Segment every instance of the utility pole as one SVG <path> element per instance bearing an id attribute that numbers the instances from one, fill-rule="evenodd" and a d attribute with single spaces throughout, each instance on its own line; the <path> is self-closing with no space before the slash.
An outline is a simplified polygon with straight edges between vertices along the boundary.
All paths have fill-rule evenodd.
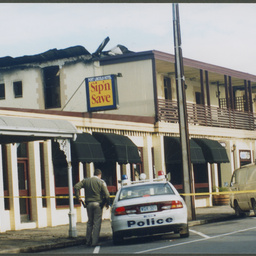
<path id="1" fill-rule="evenodd" d="M 177 3 L 172 3 L 173 11 L 173 23 L 174 39 L 175 61 L 176 84 L 177 92 L 178 109 L 179 117 L 180 142 L 181 143 L 182 155 L 183 180 L 184 194 L 190 194 L 192 190 L 192 178 L 191 165 L 190 152 L 189 137 L 187 115 L 186 99 L 185 88 L 185 81 L 183 68 L 183 64 L 181 42 L 180 26 L 179 15 L 179 9 Z M 189 196 L 185 196 L 185 200 L 188 210 L 188 220 L 195 220 L 195 214 L 194 197 Z"/>

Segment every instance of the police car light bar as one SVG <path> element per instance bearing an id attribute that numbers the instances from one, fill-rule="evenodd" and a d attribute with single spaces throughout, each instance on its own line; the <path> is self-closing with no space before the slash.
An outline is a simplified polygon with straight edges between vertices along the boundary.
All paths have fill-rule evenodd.
<path id="1" fill-rule="evenodd" d="M 146 179 L 146 175 L 145 173 L 141 173 L 139 178 L 141 179 L 137 181 L 130 181 L 128 180 L 128 176 L 126 175 L 122 175 L 121 179 L 122 180 L 117 182 L 121 183 L 121 186 L 133 184 L 148 182 L 157 181 L 167 181 L 167 178 L 163 171 L 158 171 L 158 177 L 154 179 Z"/>
<path id="2" fill-rule="evenodd" d="M 129 179 L 128 181 L 128 176 L 124 174 L 123 176 L 122 174 L 121 181 L 121 186 L 125 185 L 129 185 L 130 183 Z"/>

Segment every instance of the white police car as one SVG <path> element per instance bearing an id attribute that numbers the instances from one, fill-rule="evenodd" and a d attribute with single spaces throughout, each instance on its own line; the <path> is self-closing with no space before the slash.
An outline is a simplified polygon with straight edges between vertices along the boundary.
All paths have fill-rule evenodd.
<path id="1" fill-rule="evenodd" d="M 129 182 L 126 175 L 122 175 L 122 186 L 117 193 L 111 209 L 111 224 L 113 235 L 113 243 L 117 244 L 123 241 L 124 237 L 141 236 L 164 233 L 171 232 L 179 233 L 181 237 L 189 237 L 189 232 L 187 216 L 187 208 L 184 201 L 172 184 L 166 180 L 161 170 L 158 177 L 159 178 L 152 181 L 146 181 L 145 178 L 137 182 Z"/>

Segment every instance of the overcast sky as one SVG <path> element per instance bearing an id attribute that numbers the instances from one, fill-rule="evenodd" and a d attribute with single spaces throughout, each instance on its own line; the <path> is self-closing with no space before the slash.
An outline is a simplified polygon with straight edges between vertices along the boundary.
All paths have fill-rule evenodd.
<path id="1" fill-rule="evenodd" d="M 41 4 L 24 3 L 20 4 L 12 3 L 0 3 L 0 57 L 9 56 L 15 57 L 20 56 L 38 54 L 53 48 L 62 49 L 77 45 L 82 45 L 91 53 L 95 52 L 102 41 L 109 35 L 110 41 L 104 50 L 109 50 L 118 44 L 122 44 L 132 51 L 138 51 L 157 50 L 174 54 L 173 29 L 172 4 L 143 3 L 137 4 L 113 3 L 99 4 L 85 3 Z M 217 3 L 207 4 L 185 4 L 179 3 L 183 57 L 189 58 L 249 73 L 256 75 L 256 4 L 221 4 Z"/>

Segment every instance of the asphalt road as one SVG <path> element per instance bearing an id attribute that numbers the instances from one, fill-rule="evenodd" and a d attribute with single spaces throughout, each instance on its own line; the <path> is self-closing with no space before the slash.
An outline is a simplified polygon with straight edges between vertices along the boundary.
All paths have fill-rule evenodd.
<path id="1" fill-rule="evenodd" d="M 233 254 L 256 254 L 256 217 L 247 217 L 244 218 L 209 224 L 191 227 L 190 230 L 190 238 L 180 238 L 179 235 L 174 234 L 162 235 L 140 238 L 135 238 L 127 239 L 124 244 L 116 246 L 113 245 L 111 240 L 104 241 L 100 246 L 94 247 L 87 247 L 84 245 L 51 251 L 42 253 L 47 254 L 47 253 L 56 254 L 115 254 L 119 255 L 126 254 L 157 254 L 155 255 L 164 254 Z"/>

